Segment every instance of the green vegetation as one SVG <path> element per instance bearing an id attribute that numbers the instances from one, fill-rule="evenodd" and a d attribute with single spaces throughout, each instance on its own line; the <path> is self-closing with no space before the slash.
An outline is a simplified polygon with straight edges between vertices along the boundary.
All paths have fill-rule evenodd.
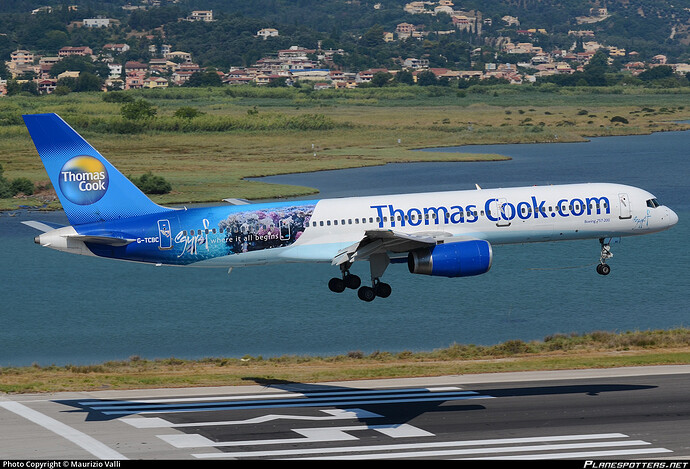
<path id="1" fill-rule="evenodd" d="M 168 194 L 172 189 L 171 184 L 162 177 L 155 175 L 150 171 L 137 178 L 138 177 L 130 177 L 130 179 L 140 190 L 146 194 Z"/>
<path id="2" fill-rule="evenodd" d="M 27 177 L 18 177 L 8 182 L 3 175 L 4 171 L 2 166 L 0 163 L 0 198 L 8 198 L 13 197 L 19 194 L 30 195 L 34 194 L 34 184 Z"/>
<path id="3" fill-rule="evenodd" d="M 312 382 L 424 376 L 455 375 L 475 373 L 597 368 L 655 365 L 690 364 L 690 329 L 675 329 L 666 331 L 639 331 L 622 333 L 600 332 L 550 336 L 541 341 L 526 342 L 515 340 L 491 346 L 453 344 L 447 348 L 426 352 L 405 351 L 397 353 L 379 351 L 369 354 L 355 351 L 342 355 L 329 357 L 285 356 L 269 358 L 247 356 L 240 358 L 209 358 L 198 360 L 184 360 L 176 358 L 149 360 L 134 356 L 125 361 L 116 361 L 93 365 L 40 366 L 0 368 L 0 392 L 18 393 L 32 392 L 85 391 L 89 390 L 234 385 L 280 382 Z"/>
<path id="4" fill-rule="evenodd" d="M 53 95 L 5 97 L 0 115 L 0 161 L 7 179 L 26 178 L 42 189 L 31 196 L 0 200 L 0 209 L 15 209 L 20 205 L 59 209 L 47 177 L 20 116 L 24 113 L 57 112 L 125 174 L 140 175 L 150 172 L 170 183 L 170 193 L 152 195 L 156 202 L 169 205 L 219 201 L 228 197 L 259 199 L 315 194 L 314 188 L 273 185 L 247 179 L 270 175 L 380 165 L 392 162 L 502 160 L 505 156 L 415 151 L 422 148 L 476 144 L 581 141 L 591 136 L 626 135 L 689 128 L 683 121 L 690 119 L 690 87 L 672 90 L 637 87 L 557 87 L 544 93 L 545 86 L 528 87 L 472 85 L 462 92 L 448 87 L 399 85 L 350 90 L 320 90 L 244 86 L 217 88 L 180 88 L 101 93 L 74 93 L 67 98 Z M 156 113 L 146 118 L 128 119 L 122 116 L 122 107 L 143 102 Z"/>

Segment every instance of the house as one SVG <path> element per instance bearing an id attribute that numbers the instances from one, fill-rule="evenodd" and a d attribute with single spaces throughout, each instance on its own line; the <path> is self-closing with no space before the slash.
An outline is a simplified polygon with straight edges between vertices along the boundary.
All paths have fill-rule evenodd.
<path id="1" fill-rule="evenodd" d="M 429 59 L 408 58 L 403 61 L 403 67 L 410 69 L 416 69 L 425 68 L 429 66 Z"/>
<path id="2" fill-rule="evenodd" d="M 174 69 L 177 65 L 176 63 L 163 58 L 157 59 L 151 59 L 149 62 L 149 68 L 152 72 L 161 73 L 166 73 Z"/>
<path id="3" fill-rule="evenodd" d="M 83 24 L 85 27 L 96 28 L 109 27 L 111 19 L 100 17 L 96 18 L 87 18 L 83 20 Z"/>
<path id="4" fill-rule="evenodd" d="M 62 58 L 74 55 L 79 56 L 89 56 L 93 55 L 92 49 L 86 46 L 73 47 L 64 47 L 59 50 L 58 55 Z"/>
<path id="5" fill-rule="evenodd" d="M 256 33 L 257 37 L 261 37 L 265 40 L 269 37 L 278 37 L 280 32 L 276 29 L 272 28 L 263 28 Z"/>
<path id="6" fill-rule="evenodd" d="M 17 66 L 28 65 L 33 64 L 35 57 L 33 53 L 27 50 L 20 50 L 15 51 L 10 54 L 11 60 L 11 66 Z"/>
<path id="7" fill-rule="evenodd" d="M 37 84 L 39 93 L 44 94 L 48 94 L 52 93 L 55 89 L 57 85 L 57 80 L 53 79 L 40 79 Z"/>
<path id="8" fill-rule="evenodd" d="M 278 51 L 278 58 L 282 60 L 289 59 L 295 59 L 308 60 L 308 56 L 315 53 L 317 51 L 314 49 L 309 49 L 303 48 L 299 46 L 292 46 L 288 49 Z"/>
<path id="9" fill-rule="evenodd" d="M 163 55 L 163 57 L 169 60 L 187 62 L 192 62 L 192 58 L 191 53 L 180 51 L 176 51 L 174 52 L 170 52 Z"/>
<path id="10" fill-rule="evenodd" d="M 117 53 L 121 53 L 126 52 L 130 50 L 130 46 L 126 44 L 106 44 L 103 46 L 103 50 L 105 51 Z"/>
<path id="11" fill-rule="evenodd" d="M 165 78 L 159 77 L 150 77 L 144 79 L 143 86 L 145 88 L 153 89 L 156 88 L 168 88 L 168 82 Z"/>
<path id="12" fill-rule="evenodd" d="M 241 69 L 234 69 L 236 70 L 231 70 L 227 73 L 223 79 L 223 83 L 234 85 L 241 84 L 246 84 L 251 83 L 252 79 L 246 71 Z"/>
<path id="13" fill-rule="evenodd" d="M 146 73 L 139 71 L 133 71 L 127 73 L 125 81 L 125 89 L 140 89 L 144 87 L 144 82 Z"/>
<path id="14" fill-rule="evenodd" d="M 135 61 L 128 61 L 125 63 L 124 70 L 125 68 L 125 73 L 136 72 L 144 72 L 144 73 L 148 71 L 148 64 L 143 63 Z"/>
<path id="15" fill-rule="evenodd" d="M 213 10 L 200 10 L 198 11 L 192 11 L 191 15 L 187 19 L 190 21 L 196 21 L 213 22 Z"/>
<path id="16" fill-rule="evenodd" d="M 431 13 L 426 10 L 425 2 L 421 1 L 415 1 L 406 4 L 404 8 L 404 12 L 411 14 L 416 14 Z"/>
<path id="17" fill-rule="evenodd" d="M 75 79 L 79 77 L 80 73 L 79 71 L 66 71 L 61 73 L 56 77 L 58 81 L 65 78 L 75 78 Z"/>
<path id="18" fill-rule="evenodd" d="M 381 72 L 388 73 L 388 70 L 384 68 L 378 69 L 370 69 L 363 71 L 358 72 L 355 76 L 355 83 L 369 83 L 372 79 L 375 74 Z"/>
<path id="19" fill-rule="evenodd" d="M 411 36 L 414 31 L 416 31 L 416 27 L 409 23 L 401 23 L 396 26 L 396 33 L 399 39 L 405 39 Z"/>

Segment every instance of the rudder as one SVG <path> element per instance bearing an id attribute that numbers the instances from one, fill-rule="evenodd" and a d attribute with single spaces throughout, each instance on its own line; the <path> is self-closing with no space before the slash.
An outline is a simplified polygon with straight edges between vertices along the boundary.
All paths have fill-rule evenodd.
<path id="1" fill-rule="evenodd" d="M 158 205 L 152 201 L 110 163 L 93 147 L 61 118 L 56 114 L 23 115 L 24 121 L 70 223 L 74 225 L 127 218 L 172 210 Z"/>

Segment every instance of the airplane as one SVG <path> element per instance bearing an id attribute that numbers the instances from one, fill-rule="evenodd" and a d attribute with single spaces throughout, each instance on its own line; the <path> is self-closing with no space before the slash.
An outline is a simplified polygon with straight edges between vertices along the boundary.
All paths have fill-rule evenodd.
<path id="1" fill-rule="evenodd" d="M 600 255 L 596 270 L 601 276 L 610 274 L 611 245 L 622 237 L 658 232 L 676 225 L 679 216 L 645 190 L 621 184 L 597 183 L 481 189 L 408 194 L 254 203 L 239 199 L 224 199 L 225 204 L 213 207 L 177 208 L 163 207 L 153 202 L 57 114 L 36 114 L 22 116 L 70 224 L 62 227 L 36 221 L 23 222 L 43 232 L 35 238 L 36 244 L 69 253 L 162 265 L 232 268 L 244 266 L 298 262 L 330 263 L 341 271 L 327 283 L 330 290 L 339 294 L 347 289 L 357 290 L 359 299 L 368 302 L 391 295 L 391 285 L 380 281 L 389 264 L 406 263 L 410 273 L 453 278 L 480 275 L 491 270 L 494 245 L 584 239 L 599 239 Z M 363 286 L 361 278 L 349 271 L 357 261 L 369 261 L 371 283 Z"/>

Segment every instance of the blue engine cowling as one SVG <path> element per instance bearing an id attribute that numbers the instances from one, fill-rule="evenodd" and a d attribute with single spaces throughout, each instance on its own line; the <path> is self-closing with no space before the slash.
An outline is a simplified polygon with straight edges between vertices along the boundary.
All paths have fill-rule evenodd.
<path id="1" fill-rule="evenodd" d="M 492 262 L 492 249 L 490 244 L 483 240 L 471 240 L 437 245 L 433 247 L 411 251 L 408 255 L 408 267 L 411 273 L 435 276 L 456 277 L 474 276 L 488 272 Z"/>

